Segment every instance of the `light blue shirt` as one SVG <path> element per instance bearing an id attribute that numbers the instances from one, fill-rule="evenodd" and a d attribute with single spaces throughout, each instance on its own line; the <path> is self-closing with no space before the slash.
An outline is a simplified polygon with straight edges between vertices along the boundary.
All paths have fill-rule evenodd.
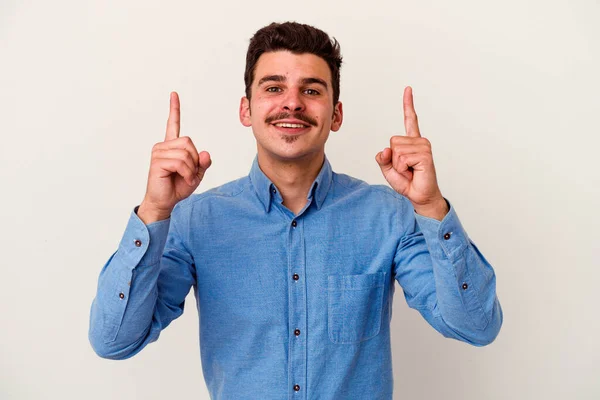
<path id="1" fill-rule="evenodd" d="M 482 347 L 496 338 L 502 323 L 502 311 L 496 295 L 494 270 L 462 228 L 453 205 L 442 222 L 416 214 L 410 201 L 386 186 L 371 185 L 346 175 L 333 172 L 327 158 L 310 190 L 306 206 L 296 216 L 282 204 L 280 192 L 259 168 L 256 158 L 248 176 L 178 202 L 169 219 L 145 225 L 133 210 L 121 242 L 100 273 L 97 294 L 92 304 L 89 337 L 94 350 L 102 357 L 121 360 L 132 356 L 159 337 L 161 331 L 184 312 L 184 299 L 193 286 L 199 315 L 201 359 L 205 380 L 212 399 L 258 400 L 305 399 L 392 399 L 393 383 L 390 330 L 395 281 L 399 282 L 408 305 L 417 311 L 442 335 Z"/>

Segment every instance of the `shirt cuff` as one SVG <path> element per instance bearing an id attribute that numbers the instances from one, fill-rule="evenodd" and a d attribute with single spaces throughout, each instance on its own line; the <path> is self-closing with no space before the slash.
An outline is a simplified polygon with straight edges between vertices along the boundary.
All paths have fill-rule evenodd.
<path id="1" fill-rule="evenodd" d="M 118 252 L 125 265 L 129 266 L 132 269 L 139 265 L 153 265 L 159 262 L 163 253 L 170 225 L 170 218 L 163 220 L 153 222 L 147 225 L 136 215 L 139 205 L 134 208 L 131 214 L 124 234 L 119 245 Z"/>
<path id="2" fill-rule="evenodd" d="M 415 212 L 414 213 L 417 222 L 426 240 L 431 256 L 440 259 L 448 259 L 453 262 L 460 258 L 468 246 L 469 240 L 468 236 L 462 225 L 452 204 L 445 198 L 450 210 L 441 221 L 421 215 Z"/>

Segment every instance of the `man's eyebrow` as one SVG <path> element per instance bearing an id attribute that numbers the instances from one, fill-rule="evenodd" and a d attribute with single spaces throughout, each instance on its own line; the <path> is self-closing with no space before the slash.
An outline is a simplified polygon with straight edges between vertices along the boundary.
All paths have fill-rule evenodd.
<path id="1" fill-rule="evenodd" d="M 269 76 L 265 76 L 259 80 L 258 84 L 259 86 L 266 82 L 270 81 L 279 82 L 284 82 L 286 81 L 286 77 L 281 75 L 267 75 Z"/>
<path id="2" fill-rule="evenodd" d="M 314 77 L 310 77 L 308 78 L 303 78 L 301 82 L 305 85 L 314 84 L 319 84 L 323 86 L 323 87 L 327 89 L 327 83 L 323 80 L 319 78 Z"/>
<path id="3" fill-rule="evenodd" d="M 259 86 L 266 82 L 284 82 L 288 79 L 282 75 L 267 75 L 259 80 L 258 85 Z M 318 84 L 322 86 L 327 89 L 328 87 L 327 83 L 322 79 L 315 77 L 302 78 L 301 82 L 303 85 Z"/>

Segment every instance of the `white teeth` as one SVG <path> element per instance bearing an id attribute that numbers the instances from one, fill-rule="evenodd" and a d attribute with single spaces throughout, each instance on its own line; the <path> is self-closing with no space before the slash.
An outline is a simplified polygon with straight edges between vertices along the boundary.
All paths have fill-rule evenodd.
<path id="1" fill-rule="evenodd" d="M 279 127 L 292 128 L 304 128 L 305 126 L 301 124 L 285 123 L 276 123 L 278 124 L 274 124 Z"/>

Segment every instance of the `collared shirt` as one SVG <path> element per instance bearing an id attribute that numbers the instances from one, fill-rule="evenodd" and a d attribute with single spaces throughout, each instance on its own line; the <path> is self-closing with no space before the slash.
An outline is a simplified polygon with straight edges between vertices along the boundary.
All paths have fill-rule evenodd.
<path id="1" fill-rule="evenodd" d="M 201 358 L 204 377 L 212 399 L 240 400 L 321 399 L 392 399 L 393 383 L 390 330 L 395 280 L 400 284 L 408 305 L 419 312 L 432 327 L 445 336 L 481 347 L 493 341 L 502 325 L 502 311 L 496 295 L 494 270 L 464 231 L 453 206 L 441 221 L 416 214 L 409 200 L 386 186 L 372 185 L 346 175 L 333 172 L 327 158 L 309 192 L 306 205 L 296 216 L 284 206 L 278 189 L 261 170 L 256 159 L 248 176 L 178 202 L 169 219 L 145 225 L 133 210 L 121 242 L 100 273 L 97 295 L 92 304 L 89 337 L 94 350 L 102 357 L 119 360 L 130 357 L 158 338 L 161 331 L 183 313 L 185 297 L 193 286 L 199 315 Z"/>

